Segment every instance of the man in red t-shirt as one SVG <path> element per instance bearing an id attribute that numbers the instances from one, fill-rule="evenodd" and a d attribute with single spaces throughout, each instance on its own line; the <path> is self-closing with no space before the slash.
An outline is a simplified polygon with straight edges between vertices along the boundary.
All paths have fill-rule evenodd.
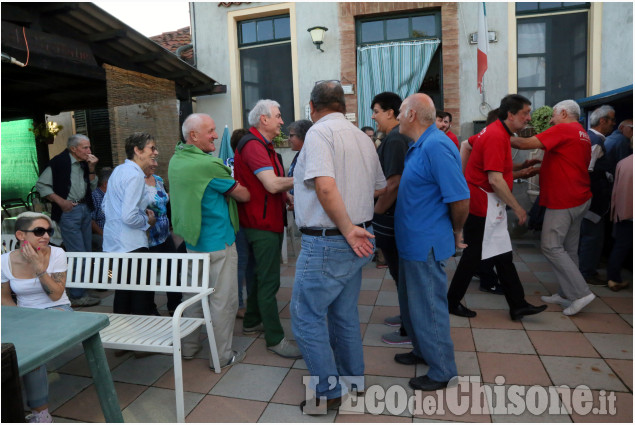
<path id="1" fill-rule="evenodd" d="M 556 125 L 533 137 L 527 138 L 511 137 L 512 146 L 519 149 L 541 149 L 545 151 L 540 173 L 540 205 L 546 208 L 541 237 L 541 250 L 552 266 L 560 286 L 558 293 L 541 299 L 546 302 L 563 305 L 565 315 L 575 315 L 596 297 L 589 289 L 578 267 L 578 250 L 581 222 L 590 205 L 592 196 L 588 168 L 591 157 L 591 140 L 579 123 L 580 107 L 574 100 L 566 100 L 554 105 L 551 123 Z"/>
<path id="2" fill-rule="evenodd" d="M 524 291 L 514 264 L 506 221 L 500 221 L 500 210 L 504 211 L 505 205 L 509 206 L 515 213 L 521 226 L 525 222 L 528 216 L 512 194 L 513 174 L 513 165 L 511 153 L 510 136 L 524 127 L 530 120 L 531 101 L 522 96 L 514 94 L 502 98 L 499 110 L 499 119 L 483 129 L 474 142 L 471 154 L 464 173 L 470 190 L 470 212 L 463 230 L 464 240 L 467 246 L 464 250 L 448 291 L 448 307 L 451 314 L 466 317 L 473 317 L 477 314 L 460 303 L 475 272 L 478 267 L 485 249 L 489 251 L 486 257 L 494 263 L 508 303 L 512 320 L 518 320 L 527 315 L 536 314 L 546 309 L 546 305 L 534 307 L 524 299 Z M 499 223 L 495 231 L 491 225 L 494 221 Z M 509 245 L 509 251 L 499 247 Z M 499 210 L 499 215 L 493 214 Z"/>
<path id="3" fill-rule="evenodd" d="M 452 132 L 450 130 L 452 120 L 452 116 L 449 112 L 441 111 L 440 110 L 436 112 L 436 124 L 437 128 L 446 134 L 452 141 L 460 151 L 460 147 L 458 137 Z"/>

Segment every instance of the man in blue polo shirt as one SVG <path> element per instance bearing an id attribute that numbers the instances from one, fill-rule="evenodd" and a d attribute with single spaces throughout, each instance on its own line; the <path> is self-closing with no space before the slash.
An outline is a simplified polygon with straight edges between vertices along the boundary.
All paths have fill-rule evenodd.
<path id="1" fill-rule="evenodd" d="M 445 388 L 450 380 L 457 375 L 453 345 L 450 335 L 450 328 L 446 289 L 445 260 L 454 254 L 457 247 L 466 247 L 460 240 L 463 226 L 468 214 L 470 193 L 461 169 L 459 153 L 452 141 L 435 126 L 436 111 L 432 99 L 425 94 L 417 93 L 405 99 L 401 106 L 399 116 L 400 132 L 416 141 L 408 151 L 398 193 L 395 217 L 395 233 L 399 255 L 400 280 L 398 291 L 402 320 L 408 335 L 412 337 L 413 352 L 395 354 L 395 361 L 402 364 L 428 363 L 430 367 L 427 375 L 412 378 L 409 383 L 412 388 L 427 391 Z"/>

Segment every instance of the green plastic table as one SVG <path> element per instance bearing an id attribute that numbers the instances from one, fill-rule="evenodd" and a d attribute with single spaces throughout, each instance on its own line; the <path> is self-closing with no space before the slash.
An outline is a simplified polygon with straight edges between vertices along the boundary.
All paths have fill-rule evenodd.
<path id="1" fill-rule="evenodd" d="M 51 360 L 78 343 L 82 342 L 106 422 L 123 422 L 123 418 L 106 358 L 98 331 L 110 325 L 106 315 L 83 312 L 72 312 L 5 306 L 1 306 L 1 341 L 13 343 L 16 350 L 19 372 L 22 376 Z"/>

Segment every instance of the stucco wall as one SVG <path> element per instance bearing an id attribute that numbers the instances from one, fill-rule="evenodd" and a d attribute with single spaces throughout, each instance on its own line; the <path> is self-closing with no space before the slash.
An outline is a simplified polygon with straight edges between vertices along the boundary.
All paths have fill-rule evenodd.
<path id="1" fill-rule="evenodd" d="M 603 2 L 602 25 L 601 82 L 600 86 L 602 92 L 622 87 L 633 83 L 633 3 L 619 3 Z"/>
<path id="2" fill-rule="evenodd" d="M 469 34 L 478 31 L 478 3 L 472 3 L 460 2 L 458 15 L 459 21 L 460 88 L 461 128 L 461 138 L 465 139 L 473 134 L 473 120 L 485 120 L 488 109 L 480 108 L 482 97 L 477 88 L 477 45 L 468 43 Z M 488 68 L 484 76 L 485 102 L 493 109 L 497 108 L 502 97 L 508 94 L 508 21 L 507 17 L 508 9 L 507 3 L 495 3 L 487 2 L 486 6 L 487 22 L 489 31 L 496 31 L 498 36 L 498 42 L 489 44 L 488 59 Z M 453 127 L 457 127 L 459 123 L 453 123 Z"/>
<path id="3" fill-rule="evenodd" d="M 296 3 L 296 30 L 299 84 L 299 97 L 300 115 L 296 117 L 283 117 L 286 125 L 296 119 L 305 119 L 305 108 L 308 104 L 310 93 L 316 80 L 339 79 L 340 60 L 339 53 L 339 30 L 336 3 Z M 228 34 L 227 27 L 228 23 L 227 14 L 232 11 L 260 7 L 271 3 L 254 3 L 227 7 L 218 7 L 217 3 L 197 2 L 192 4 L 194 9 L 194 38 L 198 69 L 209 75 L 220 83 L 227 85 L 227 93 L 213 96 L 198 96 L 195 111 L 210 114 L 215 120 L 218 128 L 222 131 L 225 125 L 232 127 L 231 97 Z M 317 50 L 313 44 L 307 29 L 318 25 L 328 27 L 322 47 L 324 52 Z M 292 90 L 292 85 L 289 81 L 289 90 Z"/>

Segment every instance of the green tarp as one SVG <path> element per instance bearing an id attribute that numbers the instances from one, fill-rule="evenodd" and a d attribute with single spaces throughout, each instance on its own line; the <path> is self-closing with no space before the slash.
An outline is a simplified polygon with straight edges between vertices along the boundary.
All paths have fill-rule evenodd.
<path id="1" fill-rule="evenodd" d="M 15 120 L 17 121 L 2 122 L 1 127 L 1 197 L 2 201 L 14 198 L 20 198 L 25 200 L 31 189 L 35 184 L 39 176 L 36 148 L 34 134 L 28 130 L 32 127 L 32 120 Z"/>

